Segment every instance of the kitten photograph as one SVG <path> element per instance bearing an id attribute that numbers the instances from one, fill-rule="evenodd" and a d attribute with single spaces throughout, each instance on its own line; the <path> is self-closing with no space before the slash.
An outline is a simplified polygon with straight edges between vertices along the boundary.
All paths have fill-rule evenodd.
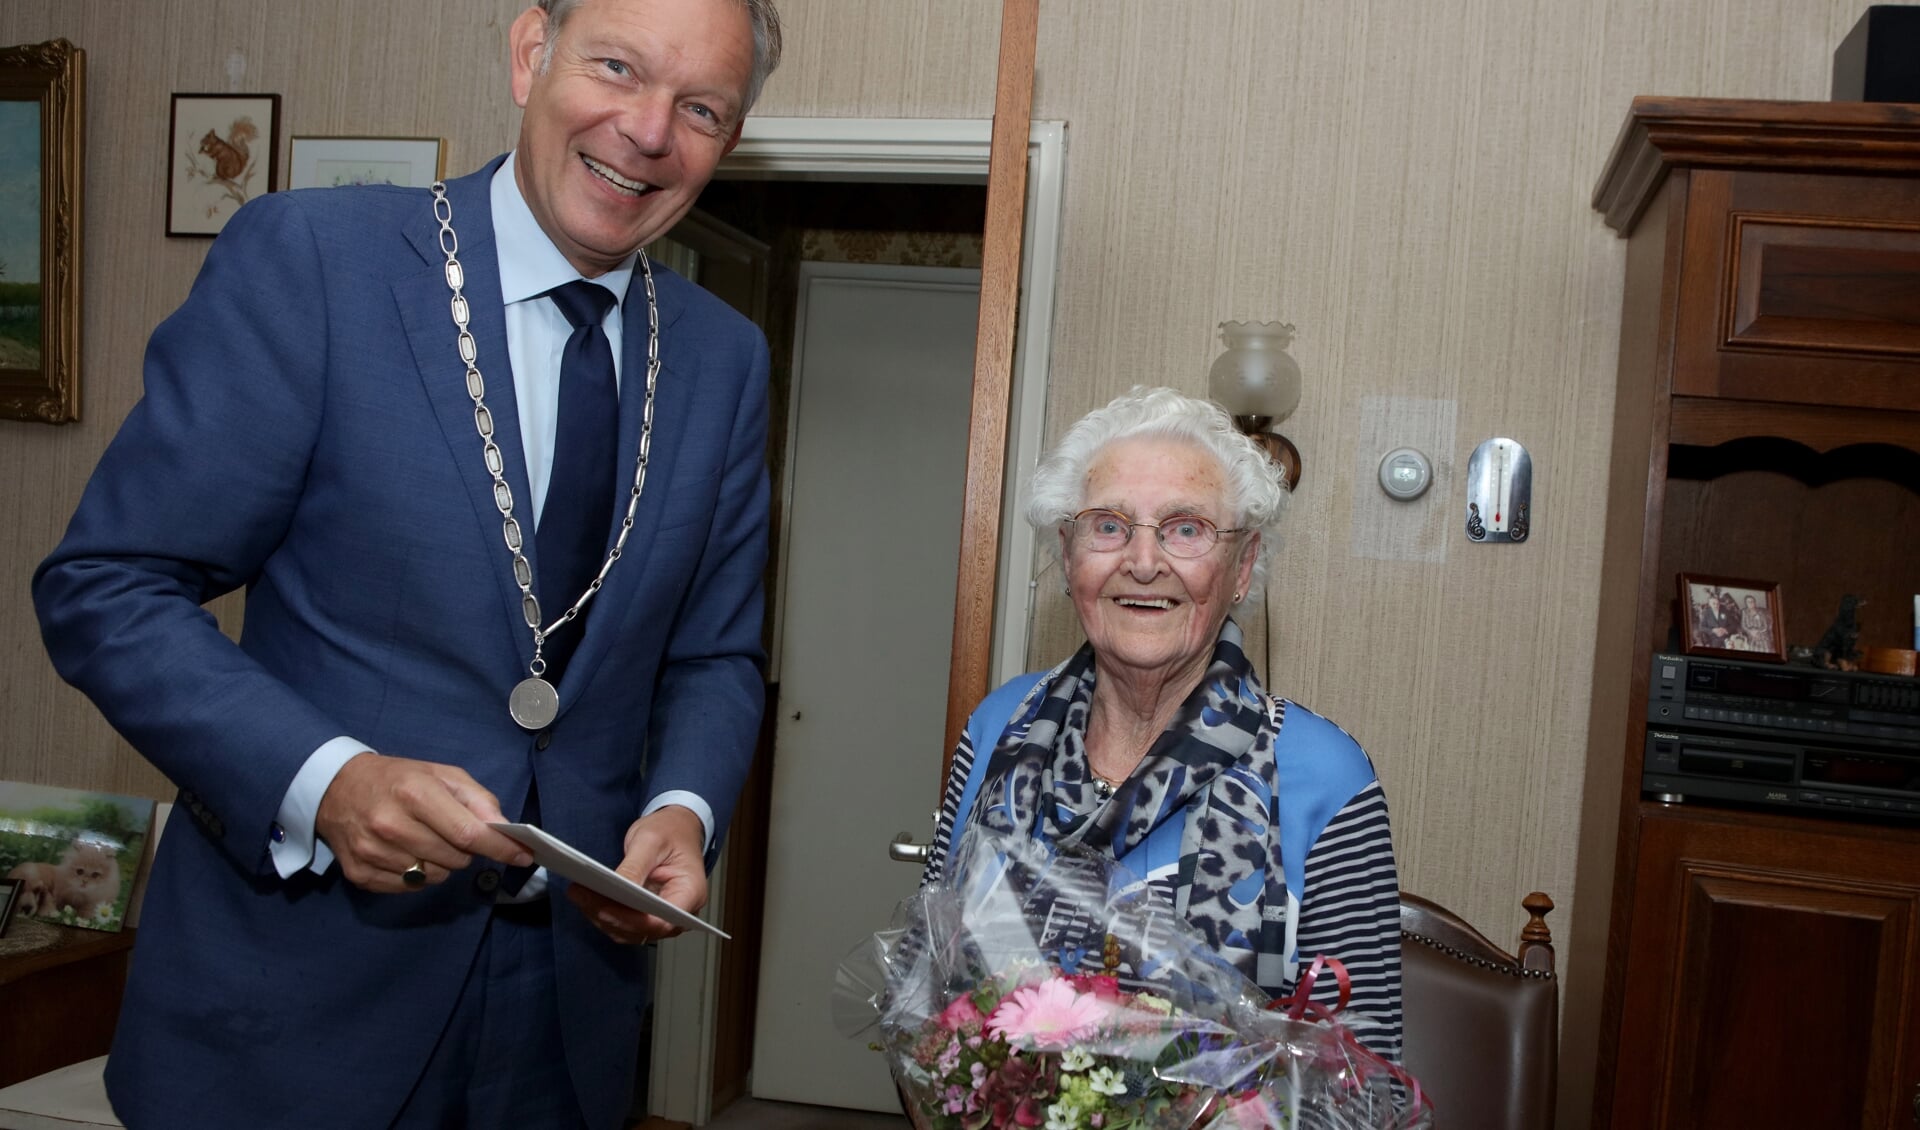
<path id="1" fill-rule="evenodd" d="M 82 919 L 97 916 L 111 909 L 120 896 L 120 873 L 116 852 L 106 845 L 76 838 L 70 842 L 57 864 L 29 863 L 16 866 L 7 876 L 24 881 L 25 913 L 52 916 L 67 910 Z"/>
<path id="2" fill-rule="evenodd" d="M 17 884 L 14 913 L 63 925 L 113 932 L 123 928 L 127 901 L 125 888 L 137 867 L 152 825 L 153 804 L 150 800 L 0 780 L 0 876 Z"/>

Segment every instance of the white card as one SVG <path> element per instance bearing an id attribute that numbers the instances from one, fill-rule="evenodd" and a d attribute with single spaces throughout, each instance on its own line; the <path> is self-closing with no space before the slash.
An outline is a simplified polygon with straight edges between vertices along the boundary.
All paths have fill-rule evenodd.
<path id="1" fill-rule="evenodd" d="M 646 912 L 685 929 L 704 931 L 730 941 L 730 935 L 587 856 L 537 826 L 521 823 L 491 823 L 492 827 L 527 848 L 539 865 L 624 906 Z"/>

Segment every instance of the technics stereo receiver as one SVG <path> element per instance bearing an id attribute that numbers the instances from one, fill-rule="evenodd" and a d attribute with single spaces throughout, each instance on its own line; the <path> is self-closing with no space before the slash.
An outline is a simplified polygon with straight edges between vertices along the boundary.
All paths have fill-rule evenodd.
<path id="1" fill-rule="evenodd" d="M 1693 798 L 1818 811 L 1824 814 L 1920 821 L 1920 679 L 1661 654 L 1652 657 L 1642 791 L 1671 802 Z"/>

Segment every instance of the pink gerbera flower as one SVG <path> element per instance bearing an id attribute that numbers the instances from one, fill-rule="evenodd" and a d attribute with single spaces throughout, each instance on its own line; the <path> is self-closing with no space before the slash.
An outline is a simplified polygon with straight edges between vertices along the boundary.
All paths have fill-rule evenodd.
<path id="1" fill-rule="evenodd" d="M 1022 1041 L 1035 1048 L 1063 1048 L 1086 1033 L 1104 1017 L 1106 1008 L 1093 996 L 1078 993 L 1062 979 L 1051 979 L 1037 985 L 1021 988 L 1000 1003 L 987 1023 L 988 1030 L 1011 1042 Z"/>

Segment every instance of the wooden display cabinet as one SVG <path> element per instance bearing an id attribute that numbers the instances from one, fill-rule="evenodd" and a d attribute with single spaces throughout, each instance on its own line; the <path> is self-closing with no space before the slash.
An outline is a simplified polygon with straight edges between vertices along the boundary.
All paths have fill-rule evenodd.
<path id="1" fill-rule="evenodd" d="M 1852 822 L 1796 813 L 1650 801 L 1640 789 L 1651 655 L 1675 645 L 1675 574 L 1685 571 L 1779 582 L 1788 644 L 1812 644 L 1835 615 L 1842 593 L 1863 595 L 1861 646 L 1910 646 L 1910 599 L 1920 591 L 1920 105 L 1636 98 L 1593 200 L 1629 244 L 1577 897 L 1610 906 L 1592 1125 L 1626 1130 L 1761 1126 L 1886 1128 L 1920 1126 L 1920 824 Z"/>

